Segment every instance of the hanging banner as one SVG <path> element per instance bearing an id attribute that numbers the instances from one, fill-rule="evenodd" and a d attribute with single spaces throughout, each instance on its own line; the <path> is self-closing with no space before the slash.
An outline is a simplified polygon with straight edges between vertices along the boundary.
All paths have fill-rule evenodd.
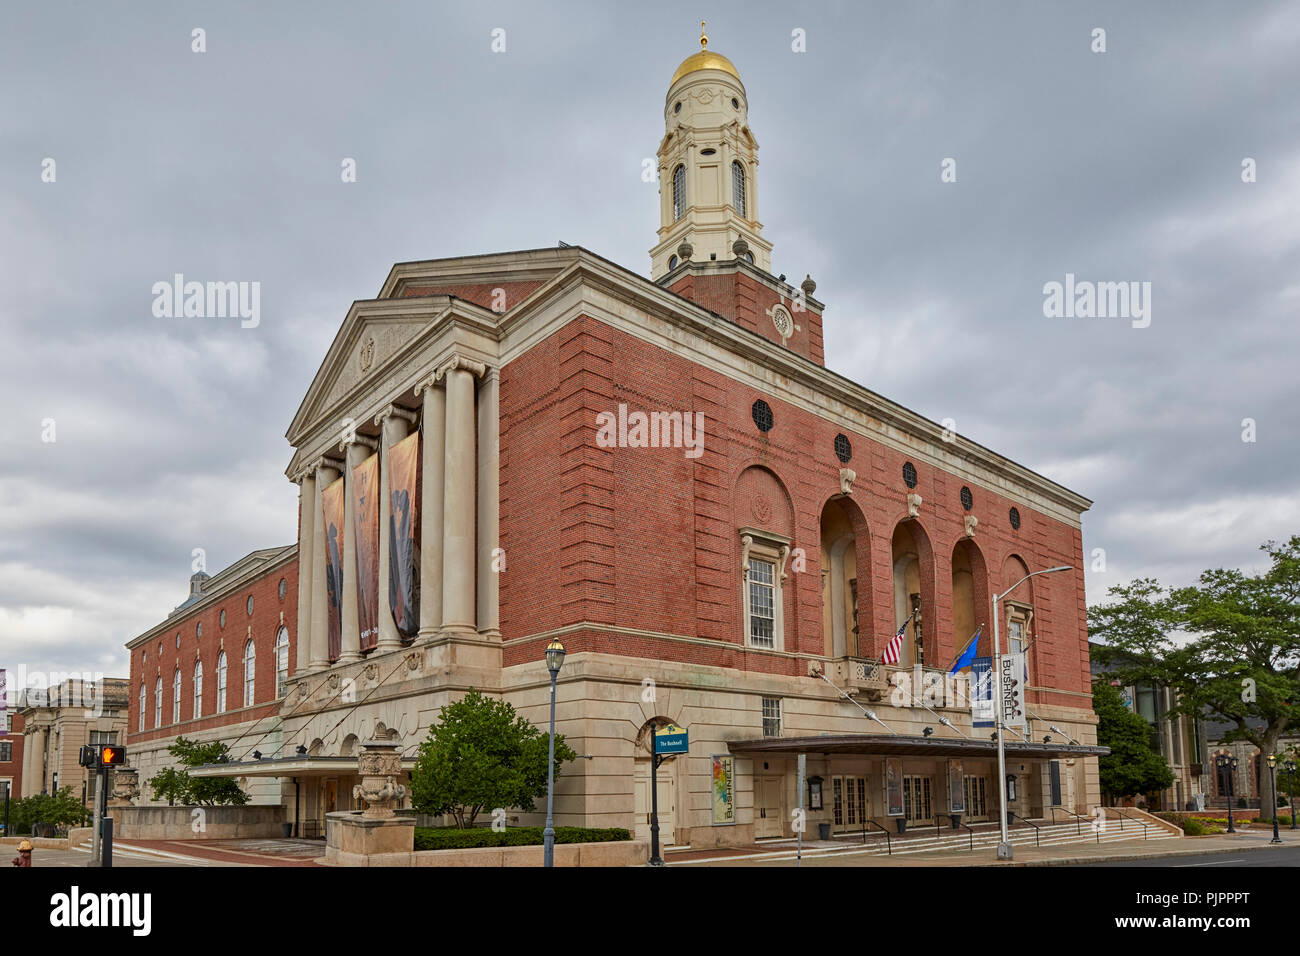
<path id="1" fill-rule="evenodd" d="M 388 453 L 388 491 L 390 498 L 390 516 L 389 535 L 390 549 L 389 580 L 389 603 L 397 629 L 405 638 L 413 638 L 418 632 L 419 533 L 418 492 L 420 480 L 420 432 L 414 432 L 406 438 L 390 447 Z"/>
<path id="2" fill-rule="evenodd" d="M 360 648 L 364 651 L 375 647 L 378 642 L 378 562 L 379 540 L 379 497 L 378 493 L 379 455 L 371 455 L 355 467 L 352 474 L 355 547 L 355 568 L 357 576 L 358 611 L 360 630 Z"/>
<path id="3" fill-rule="evenodd" d="M 341 656 L 341 602 L 343 590 L 344 530 L 345 503 L 344 498 L 344 480 L 341 476 L 323 490 L 322 497 L 323 526 L 325 530 L 324 548 L 326 561 L 328 658 L 332 663 Z"/>
<path id="4" fill-rule="evenodd" d="M 712 755 L 712 825 L 735 825 L 734 758 L 729 755 Z"/>
<path id="5" fill-rule="evenodd" d="M 903 796 L 903 785 L 900 760 L 891 758 L 885 760 L 885 783 L 887 816 L 900 816 L 904 815 Z"/>
<path id="6" fill-rule="evenodd" d="M 7 705 L 7 674 L 5 669 L 0 669 L 0 737 L 8 736 Z"/>
<path id="7" fill-rule="evenodd" d="M 971 666 L 971 688 L 970 693 L 973 727 L 992 727 L 994 719 L 994 702 L 992 672 L 992 657 L 976 657 Z"/>
<path id="8" fill-rule="evenodd" d="M 1025 688 L 1026 660 L 1023 652 L 1004 655 L 1001 659 L 1001 717 L 1004 727 L 1016 727 L 1023 733 L 1028 730 L 1025 712 Z"/>

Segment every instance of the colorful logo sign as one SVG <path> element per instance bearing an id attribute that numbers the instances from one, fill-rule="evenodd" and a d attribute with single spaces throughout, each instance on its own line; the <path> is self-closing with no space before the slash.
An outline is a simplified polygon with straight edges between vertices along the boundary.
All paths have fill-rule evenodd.
<path id="1" fill-rule="evenodd" d="M 670 724 L 656 729 L 654 735 L 654 753 L 659 754 L 679 754 L 688 753 L 689 749 L 688 730 L 670 722 Z"/>

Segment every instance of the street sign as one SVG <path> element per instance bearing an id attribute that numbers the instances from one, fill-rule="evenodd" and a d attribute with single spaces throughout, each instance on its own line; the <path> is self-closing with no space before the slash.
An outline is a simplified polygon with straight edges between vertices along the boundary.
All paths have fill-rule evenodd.
<path id="1" fill-rule="evenodd" d="M 681 754 L 689 752 L 688 729 L 670 723 L 662 727 L 656 729 L 654 733 L 654 752 L 661 755 L 670 754 Z"/>

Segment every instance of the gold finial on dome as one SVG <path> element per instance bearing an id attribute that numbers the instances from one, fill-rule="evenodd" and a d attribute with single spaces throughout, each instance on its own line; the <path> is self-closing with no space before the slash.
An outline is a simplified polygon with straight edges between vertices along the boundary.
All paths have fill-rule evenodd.
<path id="1" fill-rule="evenodd" d="M 670 82 L 670 86 L 689 73 L 705 69 L 716 69 L 729 74 L 740 80 L 739 74 L 734 65 L 725 57 L 707 49 L 708 39 L 705 29 L 707 21 L 701 20 L 700 50 L 683 61 L 674 74 Z"/>
<path id="2" fill-rule="evenodd" d="M 705 31 L 706 21 L 701 19 L 701 32 L 700 41 L 702 50 L 707 48 L 708 39 Z"/>

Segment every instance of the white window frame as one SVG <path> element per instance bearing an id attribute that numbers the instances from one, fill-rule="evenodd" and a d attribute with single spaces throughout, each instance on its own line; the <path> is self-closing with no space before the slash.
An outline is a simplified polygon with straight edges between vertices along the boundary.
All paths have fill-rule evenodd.
<path id="1" fill-rule="evenodd" d="M 288 675 L 288 661 L 289 639 L 286 627 L 281 626 L 277 634 L 275 646 L 277 697 L 283 697 Z"/>
<path id="2" fill-rule="evenodd" d="M 733 206 L 740 218 L 747 218 L 747 175 L 743 164 L 738 160 L 733 160 L 731 166 L 732 180 Z"/>
<path id="3" fill-rule="evenodd" d="M 742 528 L 741 579 L 741 603 L 743 614 L 743 642 L 745 646 L 761 650 L 784 651 L 784 582 L 787 576 L 786 565 L 790 551 L 790 539 L 774 533 L 752 528 Z M 754 642 L 751 637 L 751 597 L 749 576 L 751 558 L 773 564 L 773 640 L 771 648 Z"/>
<path id="4" fill-rule="evenodd" d="M 671 191 L 673 222 L 680 220 L 685 213 L 687 202 L 686 169 L 684 164 L 679 163 L 673 170 L 671 174 Z M 681 172 L 680 189 L 677 175 Z"/>
<path id="5" fill-rule="evenodd" d="M 139 692 L 139 703 L 138 732 L 144 732 L 146 728 L 147 698 L 147 691 L 145 682 L 142 680 Z"/>
<path id="6" fill-rule="evenodd" d="M 1006 601 L 1006 619 L 1007 653 L 1025 653 L 1025 681 L 1028 686 L 1033 671 L 1028 652 L 1034 641 L 1031 630 L 1034 611 L 1032 605 L 1019 602 Z M 1013 624 L 1019 626 L 1021 636 L 1016 640 L 1020 647 L 1013 647 L 1012 642 Z"/>
<path id="7" fill-rule="evenodd" d="M 180 721 L 182 677 L 178 666 L 174 669 L 173 686 L 173 700 L 172 723 L 177 725 Z"/>
<path id="8" fill-rule="evenodd" d="M 203 670 L 201 660 L 196 660 L 193 674 L 194 680 L 193 715 L 193 719 L 199 719 L 202 715 L 203 677 Z"/>
<path id="9" fill-rule="evenodd" d="M 243 698 L 243 707 L 252 706 L 255 700 L 256 682 L 255 668 L 256 664 L 256 653 L 254 641 L 250 638 L 246 643 L 244 651 L 243 666 L 244 675 L 243 686 L 244 691 Z"/>
<path id="10" fill-rule="evenodd" d="M 227 701 L 227 687 L 228 665 L 226 653 L 222 650 L 219 654 L 217 661 L 217 683 L 216 714 L 226 713 Z"/>
<path id="11" fill-rule="evenodd" d="M 760 713 L 761 723 L 760 730 L 763 737 L 781 737 L 783 713 L 782 699 L 778 697 L 761 697 L 760 702 Z M 767 723 L 770 719 L 776 721 L 776 734 L 767 733 Z M 775 714 L 773 717 L 769 712 L 769 704 L 774 704 Z"/>
<path id="12" fill-rule="evenodd" d="M 155 728 L 162 726 L 162 690 L 161 675 L 156 676 L 155 687 Z"/>

